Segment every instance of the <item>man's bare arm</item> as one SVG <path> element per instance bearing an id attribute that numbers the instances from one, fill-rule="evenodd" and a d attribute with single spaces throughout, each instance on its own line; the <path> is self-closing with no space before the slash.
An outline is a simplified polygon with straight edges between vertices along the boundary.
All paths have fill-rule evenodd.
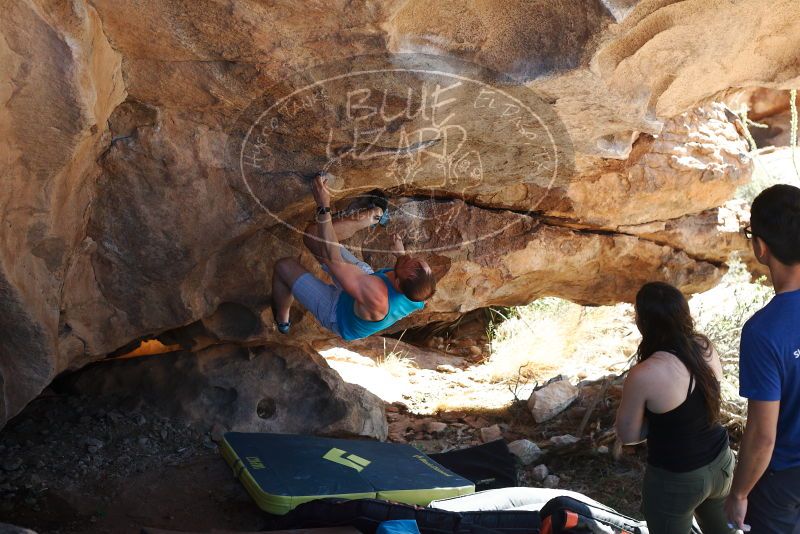
<path id="1" fill-rule="evenodd" d="M 749 400 L 747 421 L 739 452 L 737 465 L 730 493 L 725 502 L 725 511 L 730 523 L 739 529 L 743 529 L 748 503 L 748 495 L 766 470 L 772 457 L 777 431 L 777 424 L 780 406 L 780 401 L 765 401 Z"/>
<path id="2" fill-rule="evenodd" d="M 763 401 L 749 400 L 747 421 L 739 452 L 739 459 L 731 489 L 731 494 L 740 498 L 745 498 L 766 470 L 771 459 L 776 437 L 780 401 Z"/>

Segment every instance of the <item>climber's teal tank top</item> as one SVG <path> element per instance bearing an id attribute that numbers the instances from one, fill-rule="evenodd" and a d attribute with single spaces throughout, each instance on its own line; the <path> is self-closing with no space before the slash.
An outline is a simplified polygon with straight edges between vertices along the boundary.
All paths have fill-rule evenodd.
<path id="1" fill-rule="evenodd" d="M 410 300 L 402 293 L 396 290 L 391 282 L 384 273 L 391 271 L 391 269 L 382 269 L 372 274 L 381 278 L 388 290 L 388 313 L 381 321 L 370 321 L 357 317 L 354 311 L 354 298 L 343 290 L 339 297 L 336 310 L 337 324 L 340 336 L 346 341 L 364 338 L 388 327 L 414 311 L 424 308 L 424 302 L 418 302 Z"/>

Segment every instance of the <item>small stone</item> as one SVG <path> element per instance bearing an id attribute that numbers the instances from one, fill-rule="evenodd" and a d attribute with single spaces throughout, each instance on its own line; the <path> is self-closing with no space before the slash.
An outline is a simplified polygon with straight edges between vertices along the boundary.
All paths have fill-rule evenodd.
<path id="1" fill-rule="evenodd" d="M 474 345 L 469 347 L 469 353 L 474 356 L 479 356 L 483 353 L 480 347 Z"/>
<path id="2" fill-rule="evenodd" d="M 98 439 L 92 437 L 89 437 L 85 438 L 84 443 L 88 446 L 92 446 L 98 448 L 98 449 L 103 447 L 104 446 L 104 442 Z"/>
<path id="3" fill-rule="evenodd" d="M 140 446 L 144 446 L 148 445 L 149 441 L 150 440 L 146 437 L 141 437 L 138 439 L 138 443 Z"/>
<path id="4" fill-rule="evenodd" d="M 92 454 L 96 454 L 99 450 L 99 448 L 95 446 L 89 446 L 88 448 L 88 452 Z"/>
<path id="5" fill-rule="evenodd" d="M 167 430 L 163 429 L 160 432 L 161 439 L 164 441 L 166 441 L 168 436 L 168 434 Z"/>
<path id="6" fill-rule="evenodd" d="M 399 433 L 389 431 L 388 436 L 388 440 L 392 442 L 401 443 L 406 443 L 407 441 L 403 435 Z"/>
<path id="7" fill-rule="evenodd" d="M 146 424 L 147 420 L 144 415 L 141 415 L 140 413 L 136 419 L 136 423 L 141 426 L 145 424 Z"/>
<path id="8" fill-rule="evenodd" d="M 609 449 L 607 446 L 603 445 L 597 448 L 597 452 L 600 454 L 607 454 L 609 453 Z"/>
<path id="9" fill-rule="evenodd" d="M 573 402 L 578 398 L 579 393 L 579 389 L 574 386 L 567 380 L 558 380 L 547 385 L 540 389 L 534 391 L 528 399 L 528 407 L 537 423 L 541 423 L 551 419 L 567 408 Z"/>
<path id="10" fill-rule="evenodd" d="M 480 429 L 480 436 L 482 442 L 487 443 L 491 441 L 495 441 L 502 438 L 502 433 L 498 425 L 496 424 L 491 426 L 485 427 Z"/>
<path id="11" fill-rule="evenodd" d="M 456 373 L 457 369 L 453 366 L 448 364 L 441 364 L 443 365 L 438 365 L 436 369 L 438 372 L 447 373 Z"/>
<path id="12" fill-rule="evenodd" d="M 578 438 L 569 434 L 566 435 L 550 437 L 550 441 L 554 446 L 565 446 L 572 445 L 580 441 L 580 438 Z"/>
<path id="13" fill-rule="evenodd" d="M 541 457 L 542 451 L 535 442 L 525 439 L 521 439 L 513 442 L 508 445 L 510 452 L 516 456 L 520 460 L 523 465 L 530 465 Z"/>
<path id="14" fill-rule="evenodd" d="M 211 440 L 217 443 L 222 442 L 225 432 L 226 434 L 227 430 L 224 426 L 219 423 L 214 423 L 210 431 Z"/>
<path id="15" fill-rule="evenodd" d="M 489 421 L 488 421 L 482 417 L 473 415 L 467 415 L 463 417 L 464 422 L 474 429 L 479 429 L 484 427 L 489 426 Z"/>
<path id="16" fill-rule="evenodd" d="M 26 419 L 21 423 L 16 426 L 16 432 L 26 433 L 31 431 L 35 428 L 35 423 L 30 419 Z"/>
<path id="17" fill-rule="evenodd" d="M 426 432 L 434 435 L 438 435 L 442 433 L 446 430 L 448 425 L 445 423 L 437 421 L 429 421 L 431 420 L 425 422 L 424 428 Z"/>
<path id="18" fill-rule="evenodd" d="M 9 472 L 18 470 L 22 467 L 23 461 L 21 458 L 16 458 L 12 459 L 9 459 L 4 462 L 2 466 L 4 470 Z"/>
<path id="19" fill-rule="evenodd" d="M 532 473 L 534 480 L 542 482 L 549 474 L 549 468 L 544 464 L 539 464 L 533 468 Z"/>
<path id="20" fill-rule="evenodd" d="M 560 482 L 559 477 L 554 475 L 548 475 L 542 482 L 543 488 L 557 488 Z"/>
<path id="21" fill-rule="evenodd" d="M 110 411 L 107 415 L 108 418 L 115 424 L 124 419 L 123 415 L 116 411 Z"/>

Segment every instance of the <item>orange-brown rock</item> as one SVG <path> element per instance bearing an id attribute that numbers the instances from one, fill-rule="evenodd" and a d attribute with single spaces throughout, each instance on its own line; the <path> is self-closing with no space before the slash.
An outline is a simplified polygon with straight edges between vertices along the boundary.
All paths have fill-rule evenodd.
<path id="1" fill-rule="evenodd" d="M 718 234 L 713 214 L 749 176 L 752 164 L 735 120 L 713 97 L 750 85 L 784 89 L 797 85 L 800 6 L 790 0 L 684 0 L 492 1 L 272 2 L 145 0 L 138 2 L 21 0 L 0 4 L 0 402 L 0 424 L 15 414 L 60 372 L 139 347 L 139 340 L 157 338 L 163 346 L 196 349 L 222 343 L 255 344 L 278 340 L 271 325 L 269 280 L 277 257 L 301 254 L 300 235 L 285 225 L 304 225 L 312 216 L 307 178 L 325 166 L 340 178 L 339 199 L 374 186 L 388 191 L 397 210 L 392 229 L 406 231 L 406 247 L 423 251 L 441 277 L 440 291 L 425 311 L 397 328 L 453 316 L 491 304 L 520 304 L 547 294 L 595 304 L 631 299 L 639 283 L 652 278 L 671 281 L 688 292 L 710 287 L 724 270 L 722 251 L 741 246 Z M 293 335 L 281 343 L 302 343 L 327 337 L 298 309 Z M 349 243 L 373 263 L 389 261 L 371 235 L 358 235 Z"/>

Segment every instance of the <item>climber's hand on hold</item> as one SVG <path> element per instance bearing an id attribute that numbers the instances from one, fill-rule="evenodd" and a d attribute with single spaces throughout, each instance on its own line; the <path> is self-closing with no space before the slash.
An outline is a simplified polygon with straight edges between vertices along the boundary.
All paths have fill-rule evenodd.
<path id="1" fill-rule="evenodd" d="M 330 198 L 331 196 L 327 186 L 333 178 L 329 173 L 321 173 L 315 177 L 312 187 L 313 196 L 318 207 L 330 207 Z"/>
<path id="2" fill-rule="evenodd" d="M 392 234 L 392 243 L 391 252 L 398 255 L 402 255 L 405 254 L 405 251 L 403 243 L 402 238 L 399 234 Z"/>

